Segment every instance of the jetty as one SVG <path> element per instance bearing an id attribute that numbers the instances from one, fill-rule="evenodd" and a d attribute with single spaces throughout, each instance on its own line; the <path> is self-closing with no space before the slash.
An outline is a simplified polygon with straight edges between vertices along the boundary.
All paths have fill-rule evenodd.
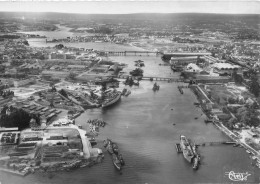
<path id="1" fill-rule="evenodd" d="M 212 141 L 214 142 L 206 142 L 194 144 L 197 146 L 207 146 L 220 145 L 224 144 L 225 145 L 233 145 L 238 143 L 234 141 L 214 141 L 216 142 Z"/>
<path id="2" fill-rule="evenodd" d="M 19 170 L 15 170 L 4 168 L 0 168 L 0 172 L 1 171 L 8 173 L 15 174 L 13 175 L 23 176 L 23 177 L 29 174 L 29 171 L 28 170 L 23 172 L 17 171 Z"/>

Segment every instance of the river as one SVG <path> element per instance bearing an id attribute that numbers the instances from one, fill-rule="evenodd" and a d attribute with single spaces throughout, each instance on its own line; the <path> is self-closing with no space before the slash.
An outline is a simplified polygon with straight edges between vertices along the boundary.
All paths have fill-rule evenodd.
<path id="1" fill-rule="evenodd" d="M 188 89 L 184 89 L 184 95 L 180 94 L 177 88 L 178 85 L 185 85 L 181 83 L 156 82 L 160 85 L 160 89 L 157 93 L 152 90 L 153 82 L 149 81 L 141 81 L 139 87 L 132 87 L 130 96 L 122 98 L 120 102 L 106 109 L 94 109 L 86 110 L 81 116 L 76 119 L 76 124 L 81 125 L 87 130 L 87 119 L 98 118 L 102 119 L 108 123 L 106 127 L 100 129 L 100 134 L 97 139 L 98 143 L 97 147 L 102 148 L 105 154 L 104 161 L 90 168 L 81 168 L 68 172 L 59 172 L 49 177 L 45 174 L 32 174 L 22 178 L 3 173 L 2 172 L 0 180 L 3 184 L 7 183 L 26 184 L 48 184 L 52 183 L 59 184 L 69 183 L 82 184 L 90 183 L 93 184 L 134 184 L 163 184 L 217 183 L 232 182 L 226 177 L 225 172 L 233 171 L 238 172 L 251 172 L 250 181 L 259 182 L 260 173 L 257 169 L 252 167 L 249 156 L 243 148 L 226 145 L 211 146 L 199 147 L 202 158 L 199 170 L 194 171 L 189 163 L 184 159 L 182 155 L 177 153 L 174 144 L 179 142 L 179 138 L 181 134 L 185 135 L 189 138 L 196 142 L 221 141 L 227 141 L 230 139 L 211 124 L 204 124 L 205 116 L 200 109 L 192 104 L 197 101 L 195 95 Z M 150 56 L 123 56 L 119 57 L 112 57 L 112 60 L 127 63 L 130 68 L 134 68 L 134 61 L 139 59 L 143 60 L 145 64 L 144 71 L 145 75 L 178 77 L 178 73 L 172 73 L 169 66 L 160 66 L 161 61 L 160 57 Z M 105 138 L 110 138 L 117 143 L 126 163 L 121 175 L 114 168 L 109 154 L 103 149 L 102 142 Z"/>

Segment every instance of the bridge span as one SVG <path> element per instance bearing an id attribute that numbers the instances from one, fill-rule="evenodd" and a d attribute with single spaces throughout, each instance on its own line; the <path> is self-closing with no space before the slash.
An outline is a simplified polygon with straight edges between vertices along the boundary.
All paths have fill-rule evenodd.
<path id="1" fill-rule="evenodd" d="M 147 76 L 139 77 L 141 76 L 131 76 L 134 80 L 138 80 L 139 79 L 143 80 L 158 81 L 176 82 L 187 82 L 183 79 L 179 79 L 175 77 L 167 77 Z M 116 76 L 113 78 L 122 79 L 127 79 L 125 78 L 129 77 L 129 75 L 119 75 L 121 76 Z"/>
<path id="2" fill-rule="evenodd" d="M 101 52 L 105 53 L 106 56 L 122 56 L 133 55 L 138 56 L 136 55 L 144 54 L 148 56 L 150 55 L 148 54 L 153 54 L 157 56 L 161 55 L 164 53 L 153 51 L 103 51 Z"/>

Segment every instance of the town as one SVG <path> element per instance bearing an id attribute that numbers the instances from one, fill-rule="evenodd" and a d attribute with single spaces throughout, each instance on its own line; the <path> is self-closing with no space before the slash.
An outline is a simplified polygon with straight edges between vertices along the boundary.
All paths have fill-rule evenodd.
<path id="1" fill-rule="evenodd" d="M 0 20 L 0 127 L 0 156 L 0 171 L 24 176 L 30 173 L 53 173 L 64 170 L 69 171 L 75 168 L 90 167 L 96 165 L 102 165 L 106 158 L 105 149 L 111 154 L 112 161 L 116 169 L 121 172 L 126 161 L 126 169 L 129 160 L 123 158 L 117 147 L 123 144 L 118 140 L 111 140 L 109 136 L 102 145 L 103 132 L 113 123 L 109 118 L 105 119 L 97 115 L 100 109 L 108 114 L 112 108 L 123 108 L 123 103 L 132 103 L 138 111 L 144 111 L 129 100 L 134 95 L 137 99 L 140 94 L 150 90 L 155 95 L 163 92 L 168 86 L 178 89 L 175 98 L 181 98 L 191 91 L 197 100 L 193 102 L 188 102 L 190 106 L 202 109 L 202 114 L 194 116 L 194 121 L 207 126 L 211 124 L 230 139 L 234 143 L 233 147 L 241 147 L 249 154 L 254 168 L 259 172 L 260 162 L 260 89 L 259 81 L 260 71 L 260 37 L 258 23 L 259 15 L 251 15 L 233 18 L 228 15 L 210 15 L 206 18 L 199 14 L 194 17 L 188 14 L 179 14 L 173 21 L 172 14 L 166 16 L 153 15 L 157 21 L 150 19 L 136 19 L 133 23 L 132 18 L 138 15 L 125 15 L 118 19 L 116 17 L 109 19 L 102 15 L 97 18 L 91 16 L 87 17 L 78 17 L 72 13 L 76 21 L 64 18 L 59 20 L 59 14 L 42 16 L 38 14 L 33 20 L 29 14 L 16 13 L 14 18 L 7 18 L 12 14 L 4 13 Z M 196 145 L 204 145 L 208 142 L 215 141 L 198 141 L 194 137 Z M 79 122 L 79 118 L 85 114 L 83 123 Z M 66 31 L 65 35 L 55 37 L 56 33 L 61 34 Z M 181 123 L 172 123 L 176 127 Z M 170 107 L 172 111 L 178 107 Z M 55 34 L 48 36 L 47 32 Z M 99 49 L 95 48 L 97 43 Z"/>

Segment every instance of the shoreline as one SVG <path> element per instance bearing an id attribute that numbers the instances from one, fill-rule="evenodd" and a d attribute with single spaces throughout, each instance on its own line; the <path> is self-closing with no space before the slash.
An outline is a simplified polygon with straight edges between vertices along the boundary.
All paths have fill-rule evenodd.
<path id="1" fill-rule="evenodd" d="M 214 125 L 222 132 L 232 140 L 236 142 L 236 143 L 240 145 L 247 150 L 255 156 L 260 163 L 260 153 L 245 142 L 243 141 L 236 135 L 230 130 L 225 126 L 223 124 L 220 120 L 219 122 L 213 122 L 213 126 Z M 202 107 L 200 104 L 200 107 L 204 114 L 208 117 L 208 115 Z M 193 89 L 192 91 L 197 98 L 199 102 L 200 101 L 200 97 L 194 93 Z M 205 97 L 203 98 L 208 98 L 204 93 L 200 93 Z M 198 87 L 200 90 L 200 87 L 199 86 L 195 86 Z M 200 103 L 201 105 L 201 102 Z"/>

